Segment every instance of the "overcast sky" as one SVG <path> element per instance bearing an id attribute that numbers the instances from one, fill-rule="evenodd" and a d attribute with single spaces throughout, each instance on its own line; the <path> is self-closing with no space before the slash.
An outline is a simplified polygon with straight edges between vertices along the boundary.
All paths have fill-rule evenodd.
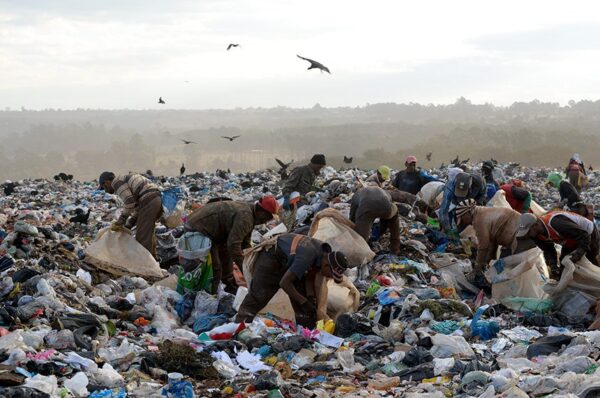
<path id="1" fill-rule="evenodd" d="M 259 106 L 352 106 L 381 102 L 450 103 L 462 95 L 477 103 L 490 102 L 502 105 L 535 99 L 565 103 L 571 99 L 600 99 L 600 3 L 593 1 L 467 1 L 239 0 L 55 0 L 0 0 L 0 108 L 101 108 L 160 109 L 157 100 L 160 95 L 168 102 L 163 108 L 225 108 Z M 319 61 L 330 68 L 332 75 L 306 70 L 308 64 L 296 57 L 296 53 Z M 241 47 L 229 51 L 224 50 L 229 42 L 240 43 Z"/>

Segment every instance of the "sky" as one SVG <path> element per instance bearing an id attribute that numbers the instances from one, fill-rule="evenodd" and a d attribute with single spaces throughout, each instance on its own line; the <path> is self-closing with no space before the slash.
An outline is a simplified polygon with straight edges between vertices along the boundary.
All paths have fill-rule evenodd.
<path id="1" fill-rule="evenodd" d="M 536 99 L 566 104 L 569 100 L 600 99 L 600 3 L 593 1 L 460 1 L 251 0 L 0 0 L 0 109 L 60 109 L 92 108 L 113 109 L 192 109 L 287 106 L 293 107 L 328 106 L 355 106 L 383 102 L 452 103 L 462 95 L 475 103 L 489 102 L 500 105 Z M 297 58 L 297 54 L 317 60 L 331 69 L 331 75 L 314 70 L 307 71 L 308 63 Z M 225 51 L 229 43 L 240 43 L 240 47 Z M 159 95 L 167 102 L 164 106 L 157 103 Z"/>

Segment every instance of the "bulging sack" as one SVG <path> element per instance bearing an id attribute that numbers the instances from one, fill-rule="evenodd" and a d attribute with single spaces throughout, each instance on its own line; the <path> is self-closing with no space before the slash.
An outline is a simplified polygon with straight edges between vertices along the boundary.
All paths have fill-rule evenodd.
<path id="1" fill-rule="evenodd" d="M 346 219 L 335 209 L 329 208 L 320 212 L 316 215 L 309 232 L 309 236 L 327 243 L 331 246 L 334 251 L 341 251 L 347 258 L 351 268 L 365 264 L 373 258 L 375 254 L 361 236 L 353 230 L 354 226 L 352 222 Z"/>
<path id="2" fill-rule="evenodd" d="M 109 227 L 99 231 L 96 240 L 85 251 L 85 262 L 90 264 L 103 271 L 116 276 L 130 275 L 148 278 L 162 278 L 163 274 L 158 263 L 149 252 L 132 237 L 130 233 L 118 231 L 111 231 Z"/>
<path id="3" fill-rule="evenodd" d="M 514 303 L 509 299 L 516 298 L 526 298 L 545 299 L 549 297 L 543 288 L 549 277 L 547 268 L 542 251 L 538 248 L 533 248 L 524 252 L 505 257 L 503 259 L 491 262 L 490 266 L 486 273 L 486 277 L 492 282 L 492 298 L 511 308 Z"/>

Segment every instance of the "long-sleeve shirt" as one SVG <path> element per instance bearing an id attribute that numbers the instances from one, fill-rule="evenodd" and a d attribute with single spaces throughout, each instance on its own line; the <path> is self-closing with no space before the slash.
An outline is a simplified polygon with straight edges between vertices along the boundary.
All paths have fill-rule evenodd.
<path id="1" fill-rule="evenodd" d="M 160 193 L 159 187 L 145 177 L 139 174 L 128 174 L 130 175 L 119 176 L 114 179 L 111 185 L 123 203 L 123 207 L 121 215 L 121 221 L 126 221 L 129 216 L 134 216 L 140 203 L 144 202 L 148 198 Z"/>
<path id="2" fill-rule="evenodd" d="M 478 245 L 476 264 L 486 264 L 491 260 L 496 258 L 498 246 L 510 248 L 514 240 L 519 223 L 520 215 L 517 211 L 510 209 L 501 208 L 477 207 L 473 214 L 472 225 L 476 233 Z"/>
<path id="3" fill-rule="evenodd" d="M 295 168 L 291 173 L 289 177 L 285 182 L 282 189 L 283 196 L 289 196 L 292 192 L 297 191 L 303 196 L 310 192 L 314 189 L 314 183 L 316 178 L 316 174 L 309 165 L 299 167 Z"/>
<path id="4" fill-rule="evenodd" d="M 439 210 L 439 218 L 445 230 L 450 230 L 453 226 L 453 221 L 450 216 L 450 206 L 453 204 L 457 204 L 461 201 L 467 199 L 474 199 L 478 205 L 485 205 L 487 189 L 482 177 L 477 174 L 471 174 L 472 180 L 471 186 L 466 197 L 456 197 L 455 192 L 455 188 L 456 182 L 455 178 L 449 181 L 445 187 L 443 200 Z"/>
<path id="5" fill-rule="evenodd" d="M 582 200 L 579 194 L 574 186 L 567 180 L 560 181 L 559 191 L 561 202 L 566 200 L 568 208 L 573 208 L 574 204 L 581 202 Z"/>
<path id="6" fill-rule="evenodd" d="M 423 186 L 429 182 L 438 181 L 436 178 L 430 175 L 423 170 L 419 169 L 413 173 L 409 173 L 405 170 L 398 172 L 394 178 L 392 183 L 398 190 L 408 192 L 415 195 L 420 191 Z"/>
<path id="7" fill-rule="evenodd" d="M 243 260 L 242 248 L 249 242 L 255 223 L 254 204 L 235 201 L 221 201 L 207 204 L 191 214 L 186 224 L 186 229 L 202 233 L 211 239 L 214 244 L 219 244 L 226 245 L 232 260 L 241 267 Z"/>
<path id="8" fill-rule="evenodd" d="M 559 235 L 553 238 L 552 234 L 546 224 L 546 234 L 537 237 L 535 241 L 539 248 L 543 250 L 546 261 L 551 266 L 556 266 L 557 262 L 557 254 L 555 244 L 567 245 L 571 248 L 584 251 L 586 253 L 590 251 L 591 240 L 594 227 L 592 222 L 581 216 L 570 213 L 567 213 L 570 215 L 558 214 L 550 218 L 549 226 Z"/>
<path id="9" fill-rule="evenodd" d="M 529 211 L 531 205 L 532 197 L 530 192 L 523 188 L 518 187 L 512 184 L 505 184 L 500 187 L 505 193 L 506 201 L 511 205 L 511 207 L 515 210 L 521 213 L 525 213 Z"/>
<path id="10" fill-rule="evenodd" d="M 380 217 L 386 219 L 392 216 L 392 214 L 394 207 L 390 193 L 381 188 L 374 186 L 368 186 L 355 193 L 351 202 L 350 215 L 350 219 L 353 223 L 359 218 L 365 215 L 370 215 L 374 218 Z"/>

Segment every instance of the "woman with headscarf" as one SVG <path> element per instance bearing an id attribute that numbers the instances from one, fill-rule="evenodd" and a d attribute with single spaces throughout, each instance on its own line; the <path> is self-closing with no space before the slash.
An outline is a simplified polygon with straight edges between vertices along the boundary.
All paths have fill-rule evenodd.
<path id="1" fill-rule="evenodd" d="M 570 159 L 569 163 L 566 169 L 566 173 L 570 183 L 574 186 L 578 193 L 580 193 L 582 189 L 588 185 L 588 179 L 585 167 L 583 162 L 579 154 L 575 153 Z"/>

